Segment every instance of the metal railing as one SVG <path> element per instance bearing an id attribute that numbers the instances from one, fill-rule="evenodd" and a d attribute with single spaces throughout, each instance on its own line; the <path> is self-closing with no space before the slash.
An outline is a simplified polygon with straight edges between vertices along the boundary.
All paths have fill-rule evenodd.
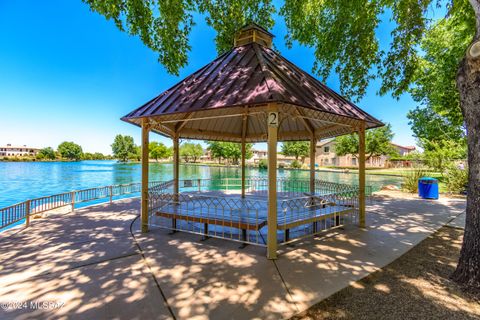
<path id="1" fill-rule="evenodd" d="M 76 205 L 81 203 L 83 204 L 100 200 L 105 199 L 111 203 L 114 198 L 140 193 L 141 189 L 141 183 L 131 183 L 127 184 L 113 185 L 74 191 L 32 199 L 3 208 L 0 208 L 0 232 L 6 228 L 14 224 L 24 222 L 27 227 L 29 225 L 31 216 L 43 213 L 64 207 L 70 206 L 70 212 L 74 211 Z M 149 189 L 156 190 L 160 190 L 167 187 L 174 182 L 168 181 L 154 181 L 149 183 Z"/>
<path id="2" fill-rule="evenodd" d="M 218 179 L 189 179 L 179 180 L 179 189 L 182 191 L 224 191 L 235 193 L 241 193 L 242 182 L 241 178 L 222 178 Z M 286 196 L 293 196 L 304 193 L 310 193 L 310 180 L 306 179 L 297 179 L 279 178 L 277 181 L 277 193 Z M 314 182 L 315 190 L 315 194 L 328 194 L 343 191 L 351 192 L 358 189 L 357 185 L 344 184 L 316 179 Z M 255 193 L 259 195 L 266 195 L 268 191 L 268 179 L 264 178 L 245 178 L 245 191 L 248 193 Z M 372 195 L 372 187 L 367 185 L 365 191 L 367 196 Z"/>
<path id="3" fill-rule="evenodd" d="M 205 238 L 211 237 L 220 238 L 258 245 L 266 245 L 268 203 L 267 199 L 268 179 L 262 178 L 246 178 L 245 183 L 247 197 L 243 199 L 239 197 L 242 181 L 238 178 L 227 179 L 195 179 L 179 180 L 179 194 L 173 194 L 173 188 L 163 188 L 159 190 L 149 190 L 149 222 L 151 226 L 201 235 Z M 279 243 L 286 243 L 299 238 L 341 226 L 347 223 L 358 221 L 358 204 L 359 188 L 355 185 L 349 185 L 319 180 L 314 181 L 314 194 L 310 193 L 310 180 L 277 179 L 277 238 Z M 372 190 L 369 186 L 365 188 L 367 197 L 371 194 Z"/>

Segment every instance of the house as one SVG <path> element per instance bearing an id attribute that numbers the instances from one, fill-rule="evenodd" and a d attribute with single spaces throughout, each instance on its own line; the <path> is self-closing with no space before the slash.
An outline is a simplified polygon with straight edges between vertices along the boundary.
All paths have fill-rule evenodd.
<path id="1" fill-rule="evenodd" d="M 409 155 L 411 153 L 416 150 L 416 147 L 412 146 L 402 146 L 397 144 L 391 143 L 392 146 L 396 149 L 398 153 L 401 157 Z"/>
<path id="2" fill-rule="evenodd" d="M 264 159 L 267 160 L 268 154 L 267 150 L 260 150 L 252 149 L 253 157 L 249 159 L 248 158 L 247 163 L 249 163 L 258 164 L 260 160 Z M 295 159 L 295 157 L 290 156 L 286 156 L 282 154 L 278 153 L 277 156 L 277 161 L 279 165 L 290 165 Z"/>
<path id="3" fill-rule="evenodd" d="M 36 148 L 28 147 L 26 145 L 20 146 L 13 146 L 10 144 L 5 145 L 7 146 L 0 146 L 0 156 L 35 156 L 39 153 L 40 149 Z"/>
<path id="4" fill-rule="evenodd" d="M 358 159 L 352 155 L 338 156 L 335 151 L 335 140 L 333 139 L 327 140 L 319 141 L 316 146 L 316 163 L 320 166 L 352 167 L 358 167 Z M 389 161 L 389 156 L 385 155 L 380 156 L 375 156 L 371 157 L 366 160 L 366 167 L 370 167 L 383 168 L 388 166 Z M 396 149 L 401 156 L 407 155 L 408 154 L 415 150 L 415 147 L 411 146 L 406 147 L 392 143 L 391 143 Z"/>
<path id="5" fill-rule="evenodd" d="M 265 159 L 267 159 L 267 151 L 265 150 L 263 150 L 251 149 L 253 156 L 249 159 L 246 160 L 247 163 L 253 163 L 257 164 L 260 160 Z"/>

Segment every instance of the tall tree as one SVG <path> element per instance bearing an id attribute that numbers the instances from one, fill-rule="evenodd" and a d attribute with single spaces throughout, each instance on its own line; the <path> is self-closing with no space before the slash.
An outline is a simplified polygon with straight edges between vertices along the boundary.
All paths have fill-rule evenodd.
<path id="1" fill-rule="evenodd" d="M 294 156 L 297 161 L 300 157 L 302 159 L 302 163 L 303 163 L 305 159 L 309 154 L 310 146 L 308 141 L 287 141 L 282 144 L 281 149 L 281 153 L 286 156 Z"/>
<path id="2" fill-rule="evenodd" d="M 365 142 L 365 146 L 366 158 L 367 160 L 373 157 L 385 155 L 395 156 L 397 153 L 395 149 L 391 144 L 394 135 L 391 129 L 391 125 L 387 124 L 386 126 L 366 131 Z M 335 138 L 335 153 L 340 156 L 350 154 L 357 158 L 359 157 L 359 140 L 357 134 L 349 134 L 351 135 L 346 135 Z"/>
<path id="3" fill-rule="evenodd" d="M 424 152 L 423 157 L 426 163 L 429 167 L 434 169 L 443 174 L 449 166 L 453 165 L 453 160 L 461 160 L 465 159 L 466 153 L 466 146 L 462 143 L 456 141 L 450 140 L 442 140 L 438 141 L 430 141 L 423 143 L 428 147 Z"/>
<path id="4" fill-rule="evenodd" d="M 212 158 L 218 159 L 220 164 L 221 159 L 230 159 L 233 163 L 238 164 L 239 160 L 241 157 L 241 143 L 226 142 L 212 141 L 207 141 L 208 148 L 206 149 L 210 151 Z M 250 159 L 253 155 L 252 149 L 253 145 L 251 143 L 247 143 L 245 147 L 246 147 L 246 156 L 245 154 L 246 159 Z"/>
<path id="5" fill-rule="evenodd" d="M 121 162 L 127 162 L 131 155 L 137 153 L 136 147 L 134 143 L 133 137 L 125 135 L 125 136 L 119 134 L 115 137 L 114 141 L 111 146 L 112 150 L 113 156 Z"/>
<path id="6" fill-rule="evenodd" d="M 422 38 L 429 29 L 429 14 L 438 1 L 388 0 L 286 0 L 279 11 L 285 19 L 288 32 L 287 44 L 292 45 L 293 41 L 313 48 L 316 60 L 313 67 L 315 73 L 326 79 L 333 68 L 339 76 L 342 94 L 358 99 L 364 96 L 371 80 L 379 78 L 382 82 L 379 94 L 391 93 L 395 98 L 410 90 L 411 86 L 417 79 L 420 57 L 423 53 L 420 46 Z M 273 7 L 270 0 L 224 0 L 135 1 L 123 0 L 84 0 L 95 11 L 114 21 L 119 28 L 139 37 L 146 45 L 159 53 L 159 60 L 172 74 L 178 74 L 178 70 L 187 63 L 187 56 L 189 48 L 188 37 L 193 26 L 193 12 L 200 12 L 217 32 L 217 48 L 221 53 L 232 41 L 234 31 L 247 21 L 254 21 L 268 28 L 272 26 Z M 457 281 L 471 287 L 480 288 L 480 142 L 480 78 L 480 0 L 447 0 L 448 13 L 444 19 L 453 22 L 455 32 L 451 32 L 451 43 L 458 43 L 462 58 L 453 65 L 457 70 L 456 83 L 459 94 L 460 107 L 466 127 L 469 152 L 469 179 L 466 226 L 462 251 L 455 277 Z M 380 48 L 376 30 L 384 17 L 388 17 L 395 23 L 389 48 Z"/>
<path id="7" fill-rule="evenodd" d="M 180 147 L 180 156 L 184 158 L 186 162 L 190 162 L 188 161 L 193 160 L 193 162 L 196 162 L 198 158 L 202 156 L 203 154 L 203 149 L 201 145 L 188 142 L 184 142 Z"/>
<path id="8" fill-rule="evenodd" d="M 42 159 L 54 160 L 56 157 L 55 151 L 50 147 L 47 147 L 40 150 L 37 156 L 37 158 Z"/>
<path id="9" fill-rule="evenodd" d="M 82 158 L 83 152 L 81 146 L 73 142 L 69 142 L 65 141 L 60 144 L 57 149 L 61 156 L 66 159 L 73 160 L 79 160 Z"/>
<path id="10" fill-rule="evenodd" d="M 222 142 L 216 141 L 208 141 L 206 142 L 208 146 L 207 149 L 208 150 L 210 151 L 210 154 L 213 159 L 218 159 L 219 165 L 221 162 L 222 158 L 224 158 L 225 154 L 224 155 L 224 150 Z"/>
<path id="11" fill-rule="evenodd" d="M 460 126 L 453 123 L 445 116 L 443 116 L 436 112 L 431 107 L 428 106 L 424 107 L 418 107 L 408 112 L 407 116 L 414 135 L 417 139 L 420 146 L 425 150 L 429 150 L 432 142 L 439 143 L 443 141 L 454 141 L 466 145 L 466 137 L 463 125 Z"/>
<path id="12" fill-rule="evenodd" d="M 149 157 L 158 161 L 158 159 L 164 159 L 169 158 L 172 154 L 171 149 L 167 147 L 162 143 L 154 141 L 149 143 Z"/>

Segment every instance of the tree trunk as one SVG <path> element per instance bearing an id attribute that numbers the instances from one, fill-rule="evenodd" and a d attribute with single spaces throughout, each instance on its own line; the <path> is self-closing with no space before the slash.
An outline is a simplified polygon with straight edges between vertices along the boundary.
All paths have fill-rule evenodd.
<path id="1" fill-rule="evenodd" d="M 466 56 L 462 61 L 457 76 L 457 85 L 459 90 L 461 107 L 465 122 L 467 131 L 468 155 L 468 166 L 469 174 L 467 200 L 466 219 L 464 238 L 459 260 L 457 268 L 452 277 L 455 281 L 464 286 L 469 290 L 480 292 L 480 56 L 479 51 L 473 50 L 469 47 Z M 480 11 L 480 2 L 477 0 L 469 0 L 475 10 L 477 19 L 477 33 L 472 43 L 479 41 L 480 35 L 479 29 Z"/>

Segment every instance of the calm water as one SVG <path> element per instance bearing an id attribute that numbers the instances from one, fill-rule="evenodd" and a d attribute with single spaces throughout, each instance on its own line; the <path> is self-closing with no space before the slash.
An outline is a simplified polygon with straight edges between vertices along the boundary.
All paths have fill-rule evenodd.
<path id="1" fill-rule="evenodd" d="M 141 164 L 123 164 L 112 161 L 82 161 L 80 162 L 0 162 L 0 208 L 28 199 L 76 190 L 115 184 L 121 184 L 141 181 Z M 214 179 L 229 177 L 241 177 L 241 172 L 239 168 L 232 168 L 180 165 L 180 179 L 210 178 Z M 358 175 L 346 173 L 326 172 L 316 172 L 317 178 L 333 182 L 350 183 L 357 183 Z M 172 164 L 164 164 L 150 163 L 150 180 L 167 180 L 172 179 Z M 397 177 L 367 175 L 367 184 L 378 190 L 382 185 L 391 184 L 399 185 L 402 179 Z M 278 177 L 307 179 L 309 175 L 308 171 L 290 170 L 279 170 Z M 267 171 L 253 168 L 247 170 L 246 175 L 252 177 L 263 177 L 267 176 Z"/>

